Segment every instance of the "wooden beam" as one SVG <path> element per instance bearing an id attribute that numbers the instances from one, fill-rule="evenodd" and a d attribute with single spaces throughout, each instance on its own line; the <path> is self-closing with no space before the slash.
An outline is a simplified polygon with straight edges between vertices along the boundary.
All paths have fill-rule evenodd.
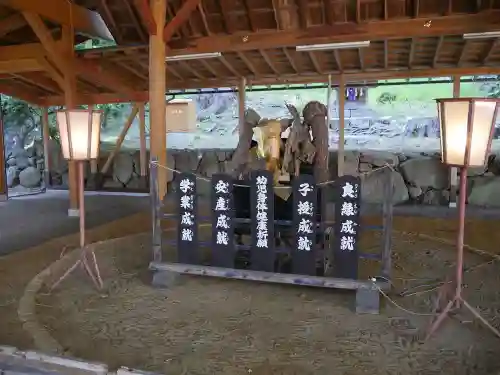
<path id="1" fill-rule="evenodd" d="M 111 166 L 114 158 L 120 150 L 122 144 L 133 122 L 139 111 L 139 108 L 137 104 L 134 104 L 130 113 L 123 127 L 119 136 L 118 137 L 114 148 L 109 155 L 104 165 L 101 170 L 101 174 L 106 174 Z"/>
<path id="2" fill-rule="evenodd" d="M 185 23 L 192 13 L 200 3 L 200 0 L 186 0 L 178 11 L 174 18 L 166 25 L 163 31 L 163 38 L 165 43 L 168 43 L 176 31 Z"/>
<path id="3" fill-rule="evenodd" d="M 298 69 L 296 65 L 295 61 L 291 55 L 288 49 L 287 48 L 283 48 L 283 51 L 289 63 L 295 72 L 298 73 Z"/>
<path id="4" fill-rule="evenodd" d="M 70 66 L 68 65 L 67 56 L 61 53 L 60 49 L 54 40 L 50 31 L 45 24 L 39 15 L 31 12 L 23 12 L 24 17 L 40 41 L 44 49 L 48 55 L 50 59 L 58 68 L 63 74 L 65 74 L 70 71 Z"/>
<path id="5" fill-rule="evenodd" d="M 416 43 L 414 38 L 410 39 L 410 46 L 408 58 L 408 68 L 411 69 L 413 65 L 414 56 L 415 52 L 415 43 Z"/>
<path id="6" fill-rule="evenodd" d="M 322 74 L 323 74 L 322 71 L 321 66 L 320 66 L 316 57 L 316 56 L 313 51 L 309 51 L 308 54 L 309 57 L 317 73 Z"/>
<path id="7" fill-rule="evenodd" d="M 35 59 L 41 57 L 45 55 L 45 49 L 41 43 L 30 43 L 26 44 L 7 46 L 0 47 L 0 61 L 7 61 L 19 59 Z"/>
<path id="8" fill-rule="evenodd" d="M 149 5 L 149 0 L 134 0 L 134 5 L 138 12 L 140 16 L 143 23 L 148 31 L 149 35 L 156 35 L 157 30 L 156 29 L 156 23 L 152 14 L 151 9 Z"/>
<path id="9" fill-rule="evenodd" d="M 358 70 L 354 71 L 346 70 L 342 73 L 348 81 L 353 83 L 366 81 L 390 79 L 424 78 L 454 76 L 455 75 L 481 75 L 500 74 L 500 67 L 494 66 L 489 67 L 453 67 L 434 69 L 392 69 L 387 71 L 367 69 L 362 72 Z M 283 74 L 278 77 L 263 77 L 255 78 L 251 80 L 247 78 L 247 84 L 256 85 L 289 84 L 327 83 L 327 74 L 331 74 L 333 82 L 340 80 L 340 75 L 338 71 L 328 72 L 324 71 L 325 75 L 311 74 L 306 75 L 288 74 Z M 81 96 L 81 104 L 86 104 L 91 103 L 96 104 L 107 103 L 134 102 L 149 101 L 149 96 L 147 91 L 136 91 L 131 94 L 127 94 L 127 99 L 124 99 L 124 95 L 120 95 L 115 93 L 109 93 L 86 95 Z M 168 82 L 165 89 L 216 88 L 238 86 L 241 78 L 237 77 L 218 79 L 206 79 L 202 81 L 195 80 L 189 81 Z M 43 98 L 42 103 L 48 106 L 61 105 L 65 102 L 61 96 Z"/>
<path id="10" fill-rule="evenodd" d="M 257 70 L 253 64 L 243 53 L 237 52 L 237 55 L 244 63 L 252 73 L 253 75 L 258 76 L 259 74 Z"/>
<path id="11" fill-rule="evenodd" d="M 32 72 L 43 71 L 44 69 L 38 60 L 34 59 L 17 59 L 19 60 L 0 61 L 0 73 L 15 73 Z"/>
<path id="12" fill-rule="evenodd" d="M 27 25 L 25 20 L 23 16 L 19 13 L 15 13 L 15 14 L 1 20 L 0 21 L 0 37 L 4 37 L 6 35 Z"/>
<path id="13" fill-rule="evenodd" d="M 441 49 L 443 45 L 444 41 L 444 36 L 439 36 L 434 55 L 433 62 L 432 66 L 435 67 L 437 66 Z"/>
<path id="14" fill-rule="evenodd" d="M 69 26 L 73 27 L 77 33 L 86 35 L 93 38 L 98 38 L 113 41 L 113 37 L 99 13 L 90 10 L 81 6 L 76 5 L 72 2 L 67 0 L 46 0 L 42 1 L 24 0 L 1 0 L 1 5 L 6 6 L 21 12 L 27 12 L 37 14 L 45 19 L 57 24 Z"/>
<path id="15" fill-rule="evenodd" d="M 88 80 L 101 84 L 116 92 L 121 94 L 126 98 L 128 94 L 132 94 L 136 91 L 131 87 L 136 87 L 140 86 L 140 82 L 132 77 L 132 76 L 123 70 L 115 66 L 114 67 L 110 66 L 105 62 L 99 62 L 94 60 L 76 59 L 74 63 L 76 73 L 83 76 Z"/>
<path id="16" fill-rule="evenodd" d="M 259 50 L 259 51 L 263 57 L 267 64 L 273 72 L 273 73 L 277 75 L 281 74 L 279 72 L 270 58 L 266 51 L 262 50 Z"/>
<path id="17" fill-rule="evenodd" d="M 0 93 L 13 97 L 23 100 L 32 104 L 36 104 L 38 105 L 42 103 L 42 99 L 39 97 L 33 94 L 27 90 L 21 88 L 14 83 L 9 82 L 0 80 Z"/>
<path id="18" fill-rule="evenodd" d="M 449 35 L 476 32 L 500 31 L 500 9 L 488 12 L 469 15 L 439 17 L 432 19 L 432 27 L 423 27 L 423 19 L 402 19 L 362 23 L 341 23 L 331 26 L 311 27 L 307 29 L 295 29 L 284 31 L 271 31 L 206 37 L 171 41 L 169 55 L 173 56 L 193 53 L 226 52 L 243 51 L 312 44 L 359 41 L 368 40 L 374 41 L 388 39 L 396 39 L 417 37 Z"/>
<path id="19" fill-rule="evenodd" d="M 165 61 L 166 49 L 163 32 L 165 27 L 166 9 L 166 0 L 151 0 L 151 9 L 157 25 L 157 35 L 150 35 L 149 62 L 149 82 L 150 104 L 150 156 L 155 158 L 160 165 L 167 167 L 166 120 L 166 102 L 165 98 L 166 84 L 166 65 Z M 162 201 L 167 191 L 167 170 L 164 168 L 158 168 L 158 198 Z"/>
<path id="20" fill-rule="evenodd" d="M 65 88 L 65 83 L 64 78 L 57 69 L 53 66 L 51 62 L 46 59 L 45 57 L 41 57 L 38 61 L 39 61 L 43 68 L 52 79 L 53 80 L 57 83 L 62 90 L 66 89 Z"/>
<path id="21" fill-rule="evenodd" d="M 42 89 L 46 91 L 57 95 L 57 94 L 61 93 L 62 89 L 51 79 L 37 72 L 26 72 L 22 74 L 14 74 L 15 77 L 21 80 L 29 83 Z"/>

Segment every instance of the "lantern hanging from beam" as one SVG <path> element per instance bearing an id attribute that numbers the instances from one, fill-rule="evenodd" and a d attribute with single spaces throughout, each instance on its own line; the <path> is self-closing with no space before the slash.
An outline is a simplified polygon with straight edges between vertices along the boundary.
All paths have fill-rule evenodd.
<path id="1" fill-rule="evenodd" d="M 74 109 L 70 110 L 56 111 L 56 119 L 60 135 L 61 147 L 64 158 L 68 160 L 82 161 L 87 160 L 97 159 L 99 155 L 100 132 L 102 116 L 103 112 L 99 110 L 85 109 Z"/>
<path id="2" fill-rule="evenodd" d="M 437 99 L 438 113 L 440 124 L 440 134 L 442 158 L 442 162 L 448 165 L 460 167 L 480 167 L 485 165 L 488 159 L 496 119 L 499 107 L 500 99 L 462 98 L 455 98 L 451 99 Z"/>

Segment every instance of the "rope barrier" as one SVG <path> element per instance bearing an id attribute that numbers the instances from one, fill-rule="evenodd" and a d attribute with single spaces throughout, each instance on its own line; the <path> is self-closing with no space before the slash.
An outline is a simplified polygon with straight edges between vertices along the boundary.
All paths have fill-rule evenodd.
<path id="1" fill-rule="evenodd" d="M 371 174 L 386 168 L 388 168 L 393 171 L 394 171 L 393 165 L 386 163 L 384 165 L 367 172 L 359 172 L 359 176 L 365 177 Z M 184 172 L 178 170 L 161 164 L 155 161 L 150 162 L 151 166 L 159 167 L 174 173 L 180 174 Z M 212 179 L 192 173 L 197 179 L 207 182 L 211 182 Z M 330 180 L 324 182 L 318 183 L 317 186 L 324 186 L 329 185 L 335 183 L 336 180 Z M 290 189 L 290 186 L 275 186 L 274 189 Z M 232 186 L 243 187 L 251 187 L 251 185 L 241 184 L 235 184 Z"/>

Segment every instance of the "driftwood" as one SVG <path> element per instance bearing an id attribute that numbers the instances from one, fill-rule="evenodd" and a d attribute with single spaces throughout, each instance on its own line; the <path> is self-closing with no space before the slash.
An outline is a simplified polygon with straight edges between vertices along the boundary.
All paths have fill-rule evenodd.
<path id="1" fill-rule="evenodd" d="M 229 174 L 234 178 L 238 178 L 245 170 L 249 162 L 250 154 L 250 148 L 253 135 L 253 128 L 258 125 L 258 124 L 261 119 L 260 115 L 253 109 L 250 108 L 245 111 L 244 125 L 240 133 L 238 144 L 231 161 L 229 169 Z"/>
<path id="2" fill-rule="evenodd" d="M 306 105 L 303 111 L 304 122 L 311 128 L 314 146 L 316 151 L 316 156 L 314 164 L 314 176 L 317 183 L 325 182 L 329 179 L 328 166 L 329 147 L 328 142 L 329 134 L 326 121 L 327 111 L 326 106 L 321 103 L 313 100 Z"/>
<path id="3" fill-rule="evenodd" d="M 285 145 L 282 167 L 282 173 L 293 173 L 296 177 L 299 173 L 301 162 L 312 163 L 315 155 L 315 149 L 310 139 L 309 130 L 307 124 L 301 122 L 300 115 L 295 107 L 287 104 L 288 109 L 292 115 L 293 119 L 288 138 Z"/>

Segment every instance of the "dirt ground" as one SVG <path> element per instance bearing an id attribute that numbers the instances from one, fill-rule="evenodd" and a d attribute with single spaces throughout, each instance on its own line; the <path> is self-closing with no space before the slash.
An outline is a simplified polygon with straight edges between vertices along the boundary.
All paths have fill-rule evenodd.
<path id="1" fill-rule="evenodd" d="M 37 299 L 37 317 L 69 355 L 108 363 L 112 368 L 121 365 L 168 374 L 332 374 L 496 374 L 500 369 L 499 340 L 463 312 L 448 321 L 433 339 L 423 344 L 419 339 L 419 333 L 428 324 L 436 283 L 452 270 L 454 255 L 453 238 L 455 234 L 455 222 L 450 220 L 418 218 L 396 218 L 395 222 L 394 243 L 394 272 L 395 290 L 390 296 L 400 307 L 395 306 L 387 300 L 380 315 L 357 315 L 352 313 L 354 293 L 191 277 L 183 277 L 169 290 L 152 289 L 146 268 L 150 258 L 150 239 L 148 235 L 140 235 L 115 242 L 98 253 L 106 283 L 104 292 L 97 293 L 81 273 L 77 273 L 50 295 L 40 294 Z M 481 312 L 498 328 L 500 316 L 499 265 L 487 257 L 469 251 L 466 256 L 466 294 L 471 305 L 480 307 Z M 472 220 L 467 225 L 466 244 L 497 254 L 500 240 L 499 222 Z M 4 284 L 17 273 L 17 286 L 29 281 L 28 275 L 57 257 L 61 248 L 53 246 L 23 255 L 32 261 L 19 272 L 0 261 Z M 28 340 L 18 328 L 10 306 L 0 307 L 13 328 L 6 334 L 0 330 L 2 343 L 29 346 Z M 373 232 L 362 235 L 362 250 L 367 253 L 380 244 L 380 233 Z M 139 231 L 146 219 L 139 216 L 124 222 L 123 234 Z M 374 262 L 363 262 L 361 269 L 363 277 L 377 275 Z M 14 286 L 11 297 L 15 298 Z"/>

